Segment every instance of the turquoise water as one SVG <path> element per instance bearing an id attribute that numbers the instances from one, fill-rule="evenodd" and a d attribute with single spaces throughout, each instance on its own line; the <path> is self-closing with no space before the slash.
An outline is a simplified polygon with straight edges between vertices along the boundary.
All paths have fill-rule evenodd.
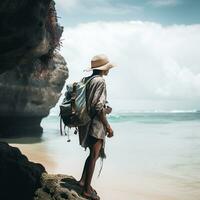
<path id="1" fill-rule="evenodd" d="M 134 113 L 120 113 L 112 115 L 109 118 L 110 121 L 115 123 L 118 122 L 125 122 L 127 121 L 135 123 L 152 123 L 157 124 L 168 123 L 172 123 L 184 121 L 199 121 L 200 119 L 200 112 L 186 112 L 188 113 L 182 112 L 177 113 L 169 112 L 163 112 L 155 113 L 157 112 L 151 113 L 147 113 L 143 112 L 143 113 L 136 112 Z"/>
<path id="2" fill-rule="evenodd" d="M 155 113 L 117 113 L 109 116 L 109 121 L 114 129 L 114 137 L 110 139 L 106 138 L 106 150 L 107 158 L 104 162 L 104 165 L 101 177 L 96 179 L 100 165 L 97 164 L 93 182 L 94 187 L 96 188 L 103 200 L 119 200 L 123 199 L 128 200 L 200 200 L 200 117 L 200 112 L 172 112 Z M 8 140 L 7 141 L 19 147 L 34 160 L 45 164 L 48 171 L 55 173 L 65 173 L 73 175 L 77 179 L 80 177 L 84 161 L 89 151 L 85 152 L 78 144 L 78 138 L 71 129 L 70 134 L 71 142 L 67 143 L 67 138 L 60 136 L 59 127 L 59 116 L 49 116 L 41 122 L 45 132 L 41 138 L 24 138 Z"/>
<path id="3" fill-rule="evenodd" d="M 106 148 L 107 158 L 105 162 L 102 177 L 96 182 L 97 186 L 102 187 L 102 194 L 105 200 L 110 199 L 109 192 L 105 188 L 112 188 L 115 194 L 113 199 L 120 199 L 117 191 L 121 191 L 126 196 L 126 200 L 131 200 L 137 197 L 138 200 L 142 199 L 147 200 L 151 199 L 190 200 L 196 200 L 200 199 L 200 150 L 200 112 L 188 112 L 170 113 L 164 112 L 162 113 L 117 113 L 109 116 L 109 120 L 114 130 L 114 138 L 106 140 Z M 44 127 L 51 122 L 55 122 L 56 118 L 52 116 L 44 122 Z M 72 148 L 77 145 L 76 137 L 71 133 L 71 140 L 75 142 Z M 144 193 L 146 194 L 137 196 L 136 193 Z"/>

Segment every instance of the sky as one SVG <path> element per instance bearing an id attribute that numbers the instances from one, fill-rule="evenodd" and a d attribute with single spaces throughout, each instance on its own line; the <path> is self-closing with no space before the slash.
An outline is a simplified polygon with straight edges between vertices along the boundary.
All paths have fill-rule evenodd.
<path id="1" fill-rule="evenodd" d="M 199 54 L 200 38 L 200 14 L 198 14 L 200 6 L 200 1 L 194 0 L 127 0 L 122 1 L 118 0 L 57 0 L 56 5 L 59 21 L 64 27 L 64 32 L 62 38 L 62 44 L 61 53 L 67 61 L 69 70 L 69 78 L 66 83 L 78 81 L 84 76 L 91 75 L 82 71 L 90 65 L 90 61 L 93 56 L 100 53 L 106 54 L 116 67 L 112 69 L 106 79 L 108 94 L 108 99 L 114 111 L 118 112 L 122 111 L 126 112 L 133 111 L 160 111 L 183 110 L 200 110 L 200 58 Z"/>
<path id="2" fill-rule="evenodd" d="M 200 20 L 199 10 L 200 8 L 200 0 L 56 0 L 58 14 L 61 18 L 62 24 L 66 26 L 72 26 L 81 23 L 93 22 L 98 21 L 136 21 L 151 21 L 159 23 L 163 25 L 180 24 L 198 24 Z"/>

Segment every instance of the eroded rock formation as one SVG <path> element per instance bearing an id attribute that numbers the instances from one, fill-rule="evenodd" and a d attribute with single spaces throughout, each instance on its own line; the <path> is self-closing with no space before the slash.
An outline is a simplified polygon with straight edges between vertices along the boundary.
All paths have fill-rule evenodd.
<path id="1" fill-rule="evenodd" d="M 3 200 L 15 200 L 13 199 L 19 200 L 17 199 L 24 200 L 32 200 L 35 192 L 37 188 L 41 187 L 41 182 L 40 182 L 42 174 L 45 172 L 45 168 L 40 164 L 35 163 L 28 161 L 27 157 L 25 155 L 21 154 L 20 150 L 18 148 L 12 147 L 5 143 L 1 142 L 0 143 L 0 199 Z"/>
<path id="2" fill-rule="evenodd" d="M 25 155 L 22 154 L 18 148 L 10 146 L 6 143 L 0 141 L 0 199 L 3 200 L 65 200 L 85 200 L 81 195 L 82 189 L 78 185 L 76 180 L 72 176 L 62 175 L 55 175 L 47 174 L 46 170 L 41 164 L 30 162 Z"/>
<path id="3" fill-rule="evenodd" d="M 57 51 L 60 46 L 60 38 L 64 29 L 58 24 L 53 0 L 42 0 L 38 1 L 32 0 L 11 0 L 2 0 L 0 3 L 0 84 L 0 137 L 4 136 L 7 137 L 17 135 L 42 134 L 42 128 L 40 125 L 42 118 L 48 115 L 50 110 L 57 102 L 61 94 L 61 91 L 68 76 L 68 71 L 65 60 Z"/>
<path id="4" fill-rule="evenodd" d="M 41 182 L 42 187 L 36 190 L 38 191 L 35 192 L 35 196 L 34 200 L 53 200 L 57 199 L 62 200 L 86 200 L 85 198 L 81 197 L 81 192 L 82 192 L 81 188 L 77 185 L 77 181 L 71 176 L 63 175 L 53 175 L 45 173 L 42 175 Z"/>

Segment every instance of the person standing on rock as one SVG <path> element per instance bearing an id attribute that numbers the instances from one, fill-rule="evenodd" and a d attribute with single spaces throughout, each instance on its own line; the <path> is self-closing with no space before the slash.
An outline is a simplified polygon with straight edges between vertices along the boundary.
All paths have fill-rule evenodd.
<path id="1" fill-rule="evenodd" d="M 87 98 L 87 108 L 91 118 L 90 122 L 84 126 L 79 126 L 79 141 L 81 146 L 85 148 L 89 147 L 90 153 L 85 162 L 84 168 L 82 174 L 82 176 L 78 183 L 83 189 L 83 194 L 82 192 L 83 197 L 93 200 L 98 200 L 101 198 L 97 194 L 97 192 L 92 188 L 91 183 L 95 167 L 96 162 L 99 157 L 102 159 L 105 158 L 105 138 L 106 136 L 110 138 L 113 137 L 113 131 L 110 125 L 107 120 L 106 114 L 111 114 L 112 108 L 106 105 L 107 101 L 106 83 L 103 77 L 108 75 L 109 71 L 114 65 L 109 62 L 108 58 L 104 55 L 97 55 L 92 58 L 91 62 L 91 66 L 89 70 L 93 71 L 92 75 L 83 79 L 83 81 L 86 81 L 93 77 L 87 85 L 86 92 Z"/>

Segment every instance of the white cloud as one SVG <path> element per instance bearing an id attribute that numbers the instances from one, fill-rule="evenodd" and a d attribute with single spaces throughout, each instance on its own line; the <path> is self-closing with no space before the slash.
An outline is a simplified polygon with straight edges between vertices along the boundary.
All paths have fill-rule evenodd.
<path id="1" fill-rule="evenodd" d="M 180 0 L 150 0 L 148 3 L 156 7 L 173 6 L 175 6 L 180 3 Z"/>
<path id="2" fill-rule="evenodd" d="M 100 22 L 81 24 L 73 28 L 65 28 L 63 37 L 64 39 L 62 53 L 67 60 L 70 71 L 70 77 L 67 82 L 78 80 L 83 76 L 88 74 L 83 73 L 83 69 L 87 68 L 90 64 L 91 57 L 99 53 L 105 53 L 113 62 L 117 63 L 117 67 L 111 70 L 109 76 L 106 77 L 109 100 L 115 105 L 115 109 L 118 110 L 130 108 L 138 110 L 151 109 L 191 109 L 200 108 L 200 59 L 199 55 L 200 37 L 200 25 L 196 25 L 184 26 L 185 25 L 164 27 L 159 24 L 146 22 L 134 21 L 128 22 Z"/>

